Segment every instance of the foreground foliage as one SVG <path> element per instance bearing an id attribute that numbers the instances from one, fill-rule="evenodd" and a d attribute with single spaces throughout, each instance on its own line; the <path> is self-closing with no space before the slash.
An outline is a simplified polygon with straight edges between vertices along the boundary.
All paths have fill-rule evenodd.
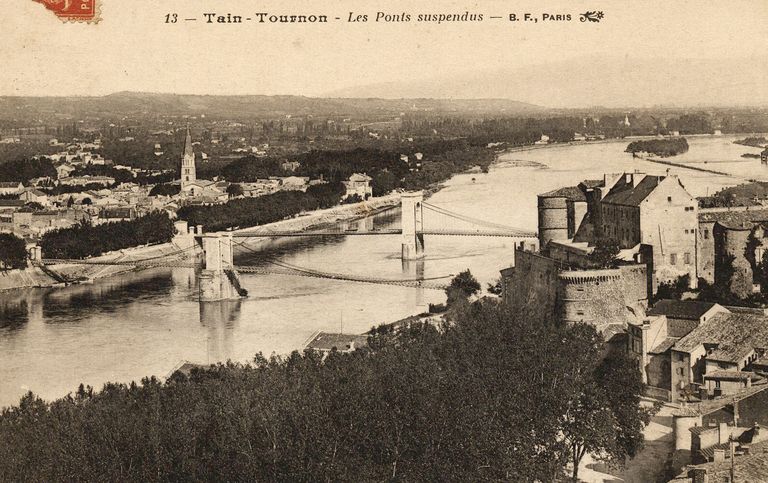
<path id="1" fill-rule="evenodd" d="M 515 315 L 487 299 L 470 305 L 465 302 L 452 307 L 453 324 L 444 327 L 416 324 L 396 332 L 384 326 L 372 332 L 368 347 L 349 354 L 333 353 L 325 360 L 313 352 L 266 359 L 259 354 L 251 365 L 229 364 L 192 372 L 189 378 L 178 372 L 164 384 L 153 378 L 134 385 L 108 384 L 98 393 L 82 386 L 77 393 L 49 404 L 30 394 L 0 415 L 0 474 L 7 481 L 379 481 L 554 481 L 564 478 L 566 464 L 580 445 L 606 459 L 630 457 L 642 443 L 643 412 L 638 409 L 639 374 L 627 363 L 600 362 L 600 337 L 590 325 L 560 328 L 531 324 L 528 317 Z M 601 434 L 592 435 L 597 420 Z"/>

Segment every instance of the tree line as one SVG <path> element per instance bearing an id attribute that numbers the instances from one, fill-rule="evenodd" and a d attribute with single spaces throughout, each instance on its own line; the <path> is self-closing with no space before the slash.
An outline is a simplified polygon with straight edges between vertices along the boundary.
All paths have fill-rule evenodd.
<path id="1" fill-rule="evenodd" d="M 253 198 L 241 198 L 233 199 L 223 204 L 203 206 L 188 205 L 180 208 L 177 213 L 180 219 L 188 221 L 190 225 L 203 225 L 206 231 L 217 231 L 235 227 L 245 228 L 279 221 L 303 212 L 332 207 L 338 204 L 346 190 L 341 182 L 315 185 L 308 187 L 306 192 L 298 191 L 281 191 L 271 194 Z"/>
<path id="2" fill-rule="evenodd" d="M 83 385 L 73 394 L 48 404 L 29 392 L 17 405 L 0 412 L 0 473 L 10 481 L 441 481 L 556 481 L 564 479 L 568 467 L 588 453 L 617 464 L 636 454 L 643 443 L 642 430 L 650 414 L 638 405 L 642 384 L 635 364 L 623 355 L 601 358 L 601 337 L 590 325 L 531 324 L 528 318 L 486 298 L 472 304 L 457 302 L 452 308 L 447 322 L 439 326 L 417 322 L 397 330 L 386 325 L 371 331 L 367 346 L 350 353 L 333 352 L 325 358 L 314 351 L 266 358 L 259 353 L 250 364 L 229 363 L 175 374 L 164 383 L 150 377 L 131 384 L 108 383 L 99 392 Z"/>
<path id="3" fill-rule="evenodd" d="M 107 223 L 93 226 L 86 221 L 72 227 L 45 232 L 40 241 L 43 257 L 48 258 L 79 259 L 99 255 L 111 251 L 149 244 L 170 242 L 175 233 L 173 223 L 165 212 L 157 211 L 138 218 L 134 220 Z"/>

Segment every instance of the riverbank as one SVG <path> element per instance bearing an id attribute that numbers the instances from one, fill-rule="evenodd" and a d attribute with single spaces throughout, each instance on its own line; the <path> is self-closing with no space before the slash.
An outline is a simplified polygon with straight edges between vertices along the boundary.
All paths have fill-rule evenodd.
<path id="1" fill-rule="evenodd" d="M 285 231 L 308 231 L 329 228 L 342 223 L 352 223 L 359 220 L 397 207 L 400 203 L 400 192 L 391 194 L 354 204 L 340 205 L 263 225 L 236 230 L 215 232 L 221 234 L 252 232 Z M 70 283 L 81 283 L 118 275 L 136 270 L 136 266 L 124 265 L 115 266 L 103 265 L 53 265 L 48 268 L 54 272 L 60 274 Z M 0 290 L 10 290 L 28 288 L 42 288 L 62 286 L 61 281 L 35 267 L 15 274 L 0 278 Z M 178 245 L 168 244 L 130 248 L 92 258 L 90 261 L 104 263 L 117 261 L 124 263 L 133 260 L 166 256 L 179 249 Z M 606 140 L 580 141 L 572 142 L 508 147 L 495 152 L 494 165 L 505 161 L 500 158 L 510 153 L 593 144 L 623 142 L 622 138 Z M 424 193 L 426 199 L 443 189 L 445 182 L 440 182 L 425 188 Z"/>

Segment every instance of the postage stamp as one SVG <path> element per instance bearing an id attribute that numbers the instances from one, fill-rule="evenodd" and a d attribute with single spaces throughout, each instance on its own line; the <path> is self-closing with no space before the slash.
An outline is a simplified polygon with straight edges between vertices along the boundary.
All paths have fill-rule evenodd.
<path id="1" fill-rule="evenodd" d="M 97 23 L 100 19 L 99 14 L 99 0 L 33 0 L 46 6 L 46 8 L 54 12 L 57 17 L 66 22 L 70 21 L 75 22 Z"/>

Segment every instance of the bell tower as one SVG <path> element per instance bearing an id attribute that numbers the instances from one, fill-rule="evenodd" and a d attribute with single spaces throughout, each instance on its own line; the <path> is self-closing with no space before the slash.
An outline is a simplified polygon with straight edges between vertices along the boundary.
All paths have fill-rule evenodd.
<path id="1" fill-rule="evenodd" d="M 196 180 L 196 173 L 195 156 L 194 154 L 189 126 L 187 126 L 184 150 L 181 166 L 181 188 L 183 192 L 188 185 Z"/>

